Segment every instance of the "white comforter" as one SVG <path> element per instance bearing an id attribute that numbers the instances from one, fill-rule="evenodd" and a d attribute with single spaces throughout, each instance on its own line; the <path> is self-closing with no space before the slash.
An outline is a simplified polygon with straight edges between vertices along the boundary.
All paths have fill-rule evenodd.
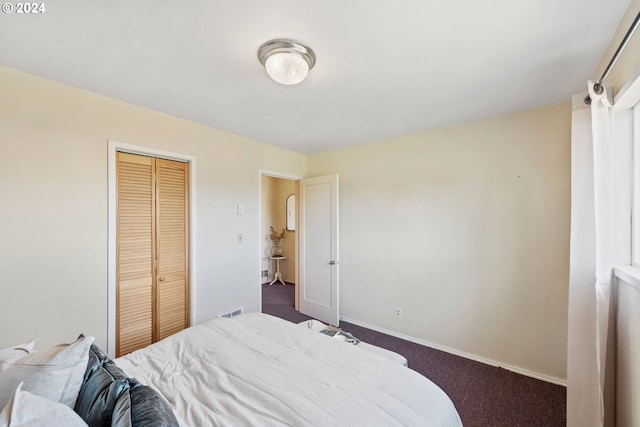
<path id="1" fill-rule="evenodd" d="M 228 319 L 222 318 L 192 327 L 153 345 L 115 360 L 129 375 L 157 389 L 171 404 L 182 426 L 350 426 L 462 426 L 460 418 L 451 401 L 441 389 L 417 372 L 373 353 L 269 315 L 253 313 Z"/>

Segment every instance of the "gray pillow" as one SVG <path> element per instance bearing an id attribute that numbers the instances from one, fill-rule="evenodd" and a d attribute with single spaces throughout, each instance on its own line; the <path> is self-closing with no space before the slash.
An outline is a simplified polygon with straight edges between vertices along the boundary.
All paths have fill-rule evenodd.
<path id="1" fill-rule="evenodd" d="M 149 386 L 143 385 L 138 382 L 134 379 L 129 379 L 130 387 L 128 391 L 130 395 L 131 405 L 131 419 L 132 425 L 137 426 L 170 427 L 179 427 L 179 424 L 171 408 L 165 399 L 155 390 Z"/>
<path id="2" fill-rule="evenodd" d="M 163 397 L 151 387 L 142 385 L 134 379 L 129 379 L 130 383 L 130 388 L 120 395 L 113 411 L 111 427 L 130 427 L 134 426 L 163 427 L 180 427 L 178 422 L 171 408 Z"/>
<path id="3" fill-rule="evenodd" d="M 131 403 L 130 394 L 128 389 L 120 395 L 114 407 L 112 415 L 111 427 L 133 427 L 133 422 L 131 418 Z"/>
<path id="4" fill-rule="evenodd" d="M 126 377 L 116 378 L 120 371 L 114 363 L 109 360 L 105 360 L 103 365 L 93 371 L 90 376 L 86 379 L 81 388 L 76 403 L 75 410 L 90 426 L 95 427 L 102 426 L 107 427 L 111 426 L 112 414 L 117 401 L 121 394 L 129 388 L 129 383 Z"/>
<path id="5" fill-rule="evenodd" d="M 47 351 L 33 353 L 19 360 L 0 373 L 0 407 L 4 407 L 9 401 L 14 392 L 20 383 L 25 382 L 22 389 L 45 398 L 62 403 L 73 409 L 82 383 L 88 360 L 89 347 L 94 342 L 94 337 L 83 337 L 70 344 L 59 345 Z"/>

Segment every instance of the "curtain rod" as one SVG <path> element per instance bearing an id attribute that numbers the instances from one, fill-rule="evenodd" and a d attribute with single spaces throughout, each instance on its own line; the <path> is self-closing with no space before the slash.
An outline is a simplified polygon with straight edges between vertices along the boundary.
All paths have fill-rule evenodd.
<path id="1" fill-rule="evenodd" d="M 633 35 L 637 29 L 640 24 L 640 12 L 639 12 L 614 54 L 612 58 L 606 68 L 599 80 L 598 79 L 594 85 L 594 92 L 600 95 L 603 91 L 603 87 L 602 85 L 621 54 L 626 47 L 630 39 Z M 589 94 L 585 99 L 585 104 L 591 104 L 591 99 Z"/>

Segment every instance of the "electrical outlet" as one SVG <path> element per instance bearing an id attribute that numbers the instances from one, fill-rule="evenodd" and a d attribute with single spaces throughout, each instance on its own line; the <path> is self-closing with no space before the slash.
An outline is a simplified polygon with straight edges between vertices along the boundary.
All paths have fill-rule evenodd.
<path id="1" fill-rule="evenodd" d="M 395 316 L 396 318 L 400 318 L 402 313 L 401 312 L 401 308 L 397 307 L 395 309 Z"/>

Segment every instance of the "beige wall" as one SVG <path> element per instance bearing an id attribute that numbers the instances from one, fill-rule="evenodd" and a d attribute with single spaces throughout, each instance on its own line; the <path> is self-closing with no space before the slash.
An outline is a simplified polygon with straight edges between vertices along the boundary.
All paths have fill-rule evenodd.
<path id="1" fill-rule="evenodd" d="M 391 330 L 432 343 L 560 380 L 566 379 L 566 364 L 570 191 L 570 137 L 571 107 L 568 103 L 315 155 L 308 157 L 308 176 L 340 173 L 341 312 L 345 317 Z M 402 318 L 394 318 L 394 307 L 402 308 Z"/>
<path id="2" fill-rule="evenodd" d="M 259 311 L 259 217 L 259 168 L 299 176 L 306 173 L 305 156 L 231 134 L 9 69 L 0 67 L 0 132 L 1 138 L 0 175 L 0 269 L 2 273 L 0 311 L 0 348 L 41 336 L 40 348 L 75 338 L 80 332 L 95 336 L 100 345 L 107 346 L 107 140 L 196 156 L 197 170 L 195 192 L 196 214 L 196 268 L 194 272 L 196 321 L 201 322 L 227 310 L 243 306 L 249 311 Z M 245 204 L 245 215 L 236 215 L 236 203 Z M 244 244 L 237 243 L 237 233 L 244 233 Z"/>

